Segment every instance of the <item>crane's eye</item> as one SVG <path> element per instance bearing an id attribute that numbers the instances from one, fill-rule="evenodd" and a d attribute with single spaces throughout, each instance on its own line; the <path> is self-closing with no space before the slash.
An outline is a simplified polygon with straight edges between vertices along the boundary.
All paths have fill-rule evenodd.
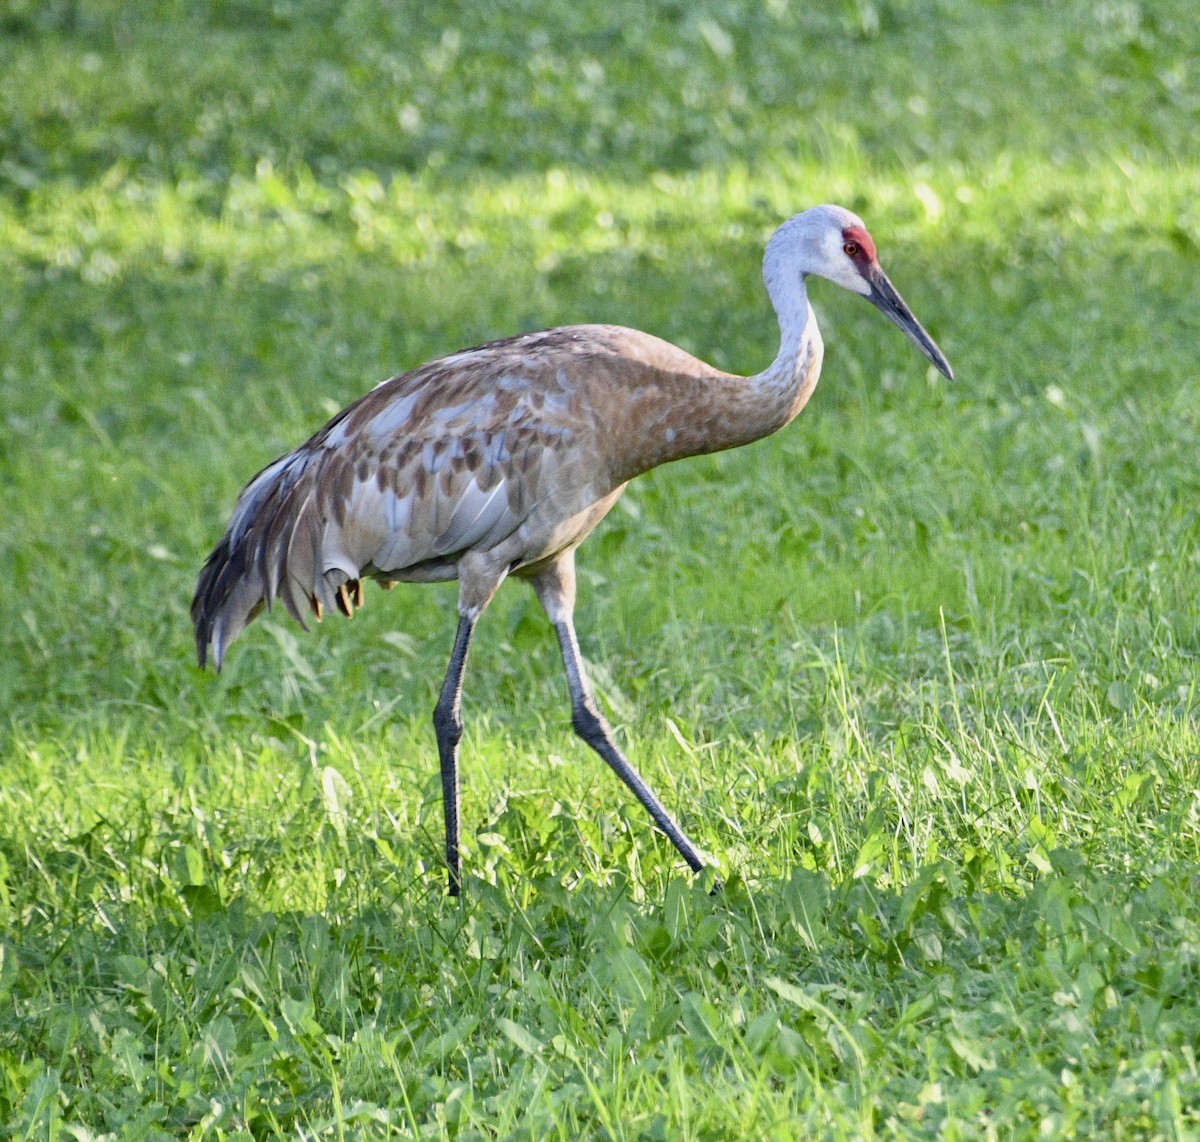
<path id="1" fill-rule="evenodd" d="M 857 256 L 860 251 L 860 247 L 858 243 L 851 241 L 844 243 L 843 250 L 848 257 L 853 258 Z"/>

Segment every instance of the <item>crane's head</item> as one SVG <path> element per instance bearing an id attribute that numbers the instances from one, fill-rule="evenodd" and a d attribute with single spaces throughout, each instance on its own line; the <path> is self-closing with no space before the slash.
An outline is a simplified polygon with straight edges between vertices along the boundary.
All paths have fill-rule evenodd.
<path id="1" fill-rule="evenodd" d="M 764 266 L 764 276 L 774 297 L 774 281 L 788 274 L 821 276 L 866 298 L 903 331 L 944 376 L 953 380 L 951 367 L 941 351 L 913 314 L 879 265 L 875 245 L 862 220 L 850 211 L 836 205 L 820 205 L 795 215 L 778 229 L 768 245 Z"/>

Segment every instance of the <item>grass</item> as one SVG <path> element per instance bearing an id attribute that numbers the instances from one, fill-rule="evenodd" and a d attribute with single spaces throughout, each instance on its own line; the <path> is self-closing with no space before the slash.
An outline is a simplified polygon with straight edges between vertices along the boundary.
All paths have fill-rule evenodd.
<path id="1" fill-rule="evenodd" d="M 1191 154 L 1199 94 L 1190 9 L 1181 3 L 1035 6 L 892 3 L 620 6 L 510 5 L 484 25 L 467 6 L 90 2 L 13 0 L 0 15 L 0 742 L 0 1124 L 16 1138 L 860 1138 L 1195 1137 L 1200 1131 L 1200 755 L 1198 551 L 1200 173 Z M 814 285 L 827 351 L 823 383 L 799 422 L 769 441 L 642 478 L 581 552 L 580 632 L 603 701 L 631 755 L 726 879 L 719 895 L 693 880 L 610 774 L 572 738 L 552 634 L 528 591 L 507 586 L 481 625 L 468 677 L 464 750 L 465 898 L 443 896 L 439 786 L 430 717 L 455 622 L 453 587 L 401 589 L 306 637 L 281 618 L 261 620 L 238 642 L 220 679 L 195 671 L 186 612 L 195 575 L 246 478 L 379 378 L 442 352 L 523 329 L 582 319 L 633 323 L 739 372 L 764 367 L 776 345 L 758 268 L 763 238 L 793 209 L 832 199 L 864 213 L 894 280 L 946 351 L 960 380 L 946 385 L 868 306 Z"/>

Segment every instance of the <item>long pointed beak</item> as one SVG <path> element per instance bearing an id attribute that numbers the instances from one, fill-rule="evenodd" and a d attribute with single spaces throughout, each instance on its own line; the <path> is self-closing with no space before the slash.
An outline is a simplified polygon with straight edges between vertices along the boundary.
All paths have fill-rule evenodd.
<path id="1" fill-rule="evenodd" d="M 942 352 L 911 311 L 876 261 L 870 266 L 864 276 L 872 289 L 864 296 L 900 328 L 946 378 L 953 380 L 953 371 Z"/>

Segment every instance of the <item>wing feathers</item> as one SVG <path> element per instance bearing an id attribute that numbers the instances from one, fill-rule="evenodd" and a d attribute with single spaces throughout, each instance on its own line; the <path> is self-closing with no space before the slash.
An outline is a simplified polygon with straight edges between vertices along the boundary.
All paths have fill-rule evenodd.
<path id="1" fill-rule="evenodd" d="M 488 491 L 482 490 L 473 478 L 455 506 L 445 529 L 439 538 L 438 545 L 444 554 L 473 547 L 497 524 L 506 513 L 508 498 L 504 495 L 505 485 L 503 481 L 498 482 Z"/>
<path id="2" fill-rule="evenodd" d="M 604 462 L 592 452 L 583 463 L 577 449 L 580 431 L 596 435 L 600 428 L 582 378 L 627 350 L 607 327 L 579 327 L 530 335 L 469 350 L 384 382 L 334 418 L 300 448 L 265 467 L 242 491 L 226 532 L 201 571 L 191 610 L 201 666 L 211 652 L 218 669 L 229 645 L 253 618 L 278 600 L 303 628 L 308 613 L 339 610 L 349 615 L 362 602 L 362 575 L 401 579 L 405 570 L 440 560 L 451 568 L 461 552 L 489 549 L 517 534 L 534 510 L 572 520 L 587 506 L 554 477 L 582 462 L 588 471 L 578 488 L 602 487 L 608 477 L 592 469 Z"/>

